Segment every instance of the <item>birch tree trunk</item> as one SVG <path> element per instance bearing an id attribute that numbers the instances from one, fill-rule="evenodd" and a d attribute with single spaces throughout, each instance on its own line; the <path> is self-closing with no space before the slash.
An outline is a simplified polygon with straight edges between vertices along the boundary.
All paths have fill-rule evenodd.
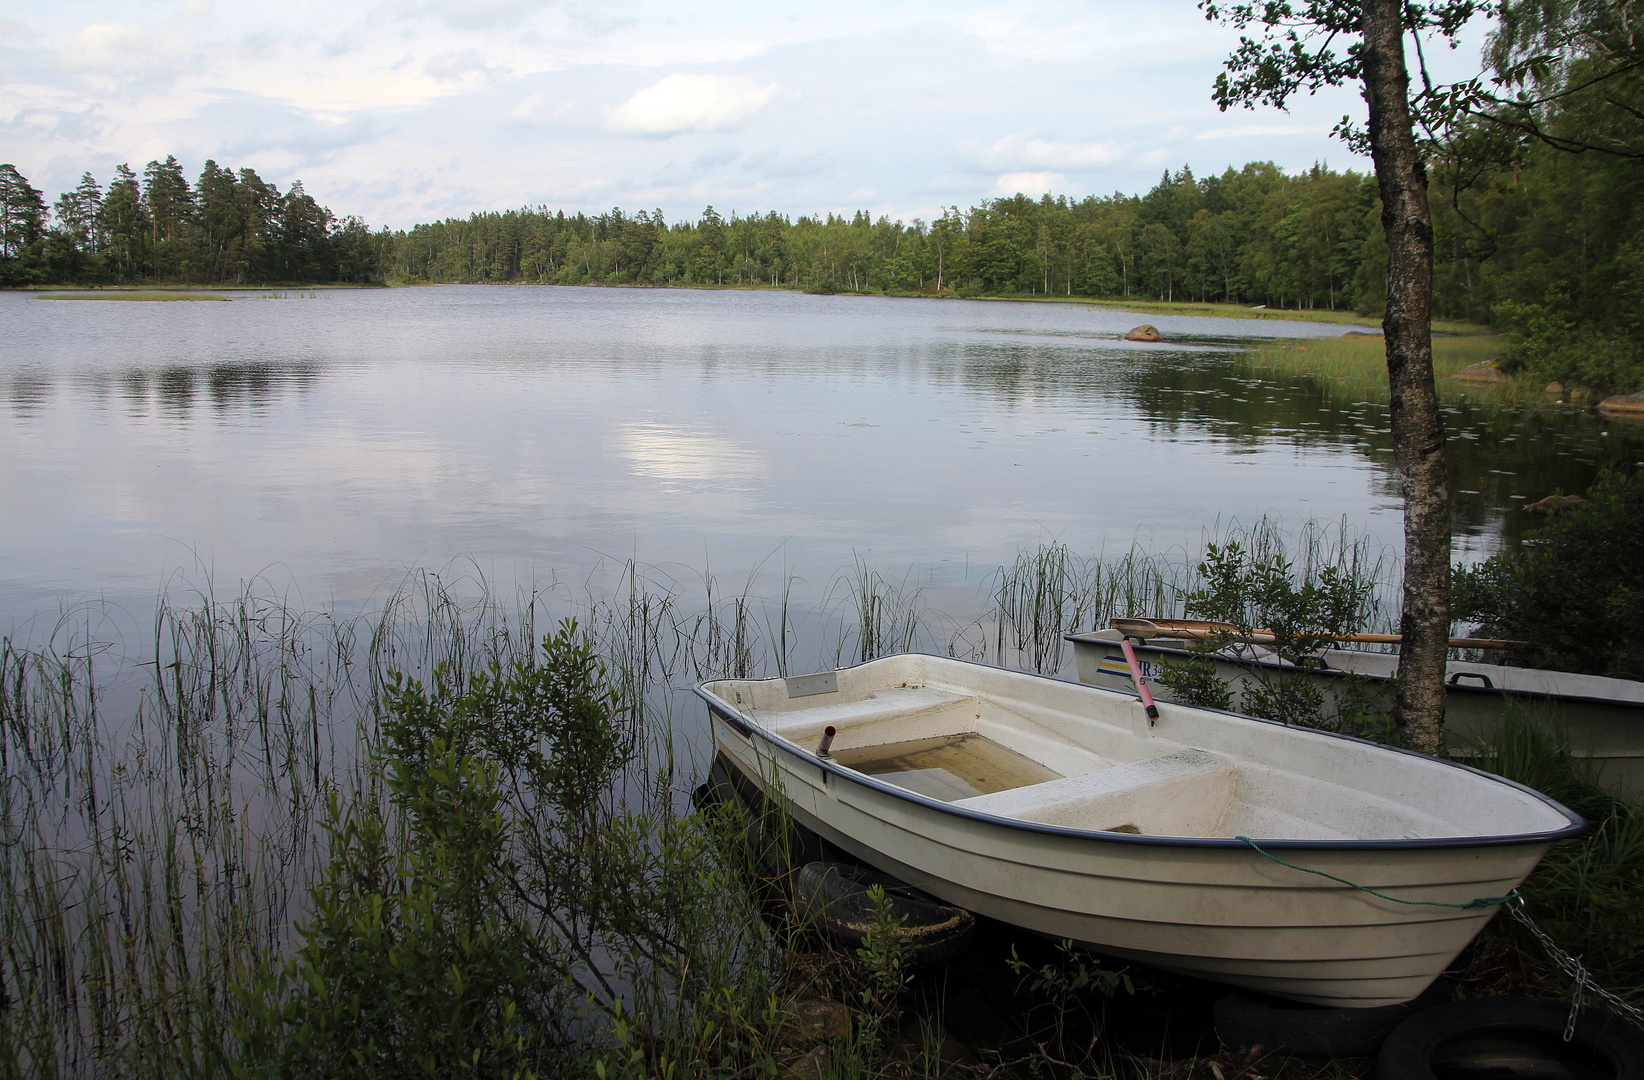
<path id="1" fill-rule="evenodd" d="M 1438 408 L 1431 355 L 1431 319 L 1433 236 L 1424 166 L 1418 152 L 1410 115 L 1401 0 L 1362 0 L 1364 94 L 1369 107 L 1369 135 L 1380 194 L 1388 260 L 1386 313 L 1383 322 L 1389 379 L 1392 440 L 1405 503 L 1405 563 L 1401 635 L 1394 719 L 1411 747 L 1430 754 L 1443 754 L 1444 683 L 1449 625 L 1451 530 L 1443 425 Z"/>

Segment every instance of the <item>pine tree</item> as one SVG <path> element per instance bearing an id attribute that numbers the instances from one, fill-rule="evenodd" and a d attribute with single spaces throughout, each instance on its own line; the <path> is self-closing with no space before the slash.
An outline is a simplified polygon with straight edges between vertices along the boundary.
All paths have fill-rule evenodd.
<path id="1" fill-rule="evenodd" d="M 175 157 L 168 155 L 163 163 L 150 161 L 145 169 L 143 199 L 148 215 L 149 233 L 155 275 L 166 280 L 184 280 L 191 246 L 194 211 L 194 197 Z"/>
<path id="2" fill-rule="evenodd" d="M 102 238 L 105 268 L 116 282 L 127 282 L 139 279 L 147 274 L 150 244 L 148 219 L 136 176 L 126 164 L 121 164 L 105 194 L 97 215 L 97 228 Z"/>
<path id="3" fill-rule="evenodd" d="M 43 262 L 43 243 L 47 210 L 41 192 L 31 186 L 12 164 L 0 164 L 0 285 L 26 284 L 36 280 Z"/>
<path id="4" fill-rule="evenodd" d="M 97 217 L 103 202 L 102 188 L 92 175 L 87 171 L 75 188 L 63 193 L 56 202 L 53 211 L 59 231 L 73 250 L 84 255 L 94 255 L 98 251 L 100 238 L 96 227 Z"/>
<path id="5" fill-rule="evenodd" d="M 208 159 L 203 168 L 196 187 L 198 210 L 198 255 L 202 280 L 218 284 L 241 280 L 236 264 L 243 228 L 241 220 L 243 209 L 237 182 L 233 173 Z"/>

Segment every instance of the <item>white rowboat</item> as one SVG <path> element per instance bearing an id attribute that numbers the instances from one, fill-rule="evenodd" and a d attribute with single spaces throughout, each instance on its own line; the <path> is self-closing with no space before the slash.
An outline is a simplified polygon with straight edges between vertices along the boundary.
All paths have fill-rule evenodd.
<path id="1" fill-rule="evenodd" d="M 1342 736 L 1163 702 L 1152 725 L 1135 695 L 940 657 L 909 654 L 797 679 L 713 680 L 697 690 L 708 704 L 718 748 L 739 771 L 804 825 L 863 861 L 951 904 L 1051 937 L 1204 978 L 1322 1005 L 1371 1008 L 1416 998 L 1487 922 L 1495 908 L 1400 904 L 1270 860 L 1240 836 L 1287 863 L 1337 876 L 1400 900 L 1457 904 L 1507 894 L 1533 869 L 1552 842 L 1584 831 L 1582 818 L 1536 792 L 1467 767 Z M 831 754 L 816 751 L 832 728 Z"/>
<path id="2" fill-rule="evenodd" d="M 1591 760 L 1599 783 L 1632 798 L 1644 797 L 1644 683 L 1584 674 L 1453 660 L 1446 665 L 1446 732 L 1453 747 L 1487 743 L 1500 728 L 1507 703 L 1513 701 L 1527 717 L 1557 729 L 1568 739 L 1573 754 Z M 1226 650 L 1212 655 L 1219 679 L 1239 688 L 1263 668 L 1273 673 L 1306 674 L 1331 698 L 1354 676 L 1367 706 L 1389 712 L 1397 654 L 1330 648 L 1322 651 L 1323 667 L 1298 669 L 1259 646 L 1244 645 L 1242 656 Z M 1117 629 L 1066 635 L 1073 645 L 1076 675 L 1081 682 L 1122 690 L 1131 688 L 1131 674 L 1118 646 L 1122 635 Z M 1159 681 L 1167 664 L 1181 661 L 1192 641 L 1173 637 L 1148 639 L 1135 646 L 1147 686 L 1155 697 L 1169 698 L 1171 691 Z"/>

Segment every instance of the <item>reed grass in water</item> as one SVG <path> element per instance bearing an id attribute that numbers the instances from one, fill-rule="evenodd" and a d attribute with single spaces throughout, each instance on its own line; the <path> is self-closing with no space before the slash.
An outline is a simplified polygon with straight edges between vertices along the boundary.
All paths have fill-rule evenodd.
<path id="1" fill-rule="evenodd" d="M 501 597 L 475 572 L 415 573 L 368 618 L 299 611 L 256 591 L 163 600 L 136 663 L 124 663 L 86 615 L 36 646 L 0 645 L 0 1076 L 397 1075 L 428 1068 L 465 1075 L 771 1076 L 791 1062 L 792 941 L 765 921 L 748 877 L 747 825 L 726 814 L 692 814 L 683 796 L 697 767 L 674 733 L 687 730 L 671 695 L 703 678 L 798 672 L 916 647 L 1053 672 L 1066 660 L 1061 635 L 1119 615 L 1172 614 L 1198 558 L 1134 548 L 1115 560 L 1082 558 L 1062 544 L 1043 544 L 992 575 L 971 619 L 936 611 L 915 572 L 886 573 L 859 559 L 835 577 L 815 604 L 795 604 L 802 580 L 784 574 L 772 595 L 724 589 L 710 572 L 682 582 L 654 568 L 621 564 L 610 589 L 553 584 Z M 1309 526 L 1293 537 L 1268 521 L 1215 534 L 1286 549 L 1296 566 L 1350 565 L 1357 574 L 1392 575 L 1392 562 L 1343 528 Z M 1587 881 L 1596 871 L 1573 865 L 1562 872 Z M 843 1071 L 874 1073 L 863 1058 Z"/>

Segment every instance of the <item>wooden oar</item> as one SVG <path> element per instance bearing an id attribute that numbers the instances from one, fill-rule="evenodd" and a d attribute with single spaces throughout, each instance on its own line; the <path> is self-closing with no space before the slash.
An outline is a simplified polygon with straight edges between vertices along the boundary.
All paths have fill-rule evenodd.
<path id="1" fill-rule="evenodd" d="M 1249 635 L 1241 634 L 1238 627 L 1228 623 L 1198 620 L 1115 618 L 1110 620 L 1110 626 L 1129 637 L 1205 640 L 1230 634 L 1252 643 L 1272 643 L 1276 638 L 1271 630 L 1255 629 Z M 1528 642 L 1495 639 L 1453 638 L 1448 641 L 1448 648 L 1464 648 L 1502 650 L 1528 647 Z M 1400 645 L 1403 636 L 1394 634 L 1348 634 L 1329 636 L 1332 641 Z"/>

